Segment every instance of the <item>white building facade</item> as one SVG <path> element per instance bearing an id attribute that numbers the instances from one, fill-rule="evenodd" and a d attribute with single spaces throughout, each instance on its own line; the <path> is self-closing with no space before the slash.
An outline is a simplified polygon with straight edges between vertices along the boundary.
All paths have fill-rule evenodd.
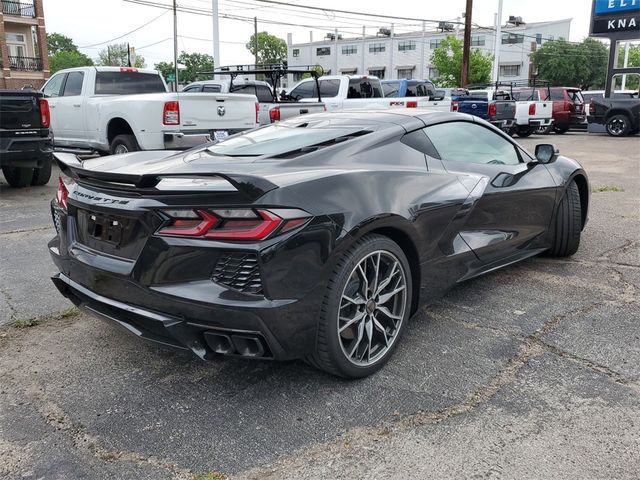
<path id="1" fill-rule="evenodd" d="M 462 39 L 463 31 L 428 31 L 394 34 L 392 29 L 387 29 L 390 35 L 364 36 L 344 39 L 340 34 L 333 33 L 320 41 L 313 41 L 312 37 L 308 43 L 292 43 L 292 36 L 288 35 L 288 62 L 289 66 L 304 65 L 320 65 L 326 74 L 373 75 L 383 79 L 405 78 L 410 79 L 434 79 L 438 77 L 438 73 L 430 59 L 433 52 L 447 35 L 455 35 Z M 499 80 L 525 80 L 534 75 L 529 55 L 547 41 L 562 38 L 569 39 L 571 18 L 563 20 L 515 25 L 509 24 L 502 28 L 499 64 Z M 476 48 L 493 55 L 494 49 L 495 29 L 475 28 L 472 31 L 472 48 Z M 290 75 L 287 83 L 292 86 L 298 79 Z"/>

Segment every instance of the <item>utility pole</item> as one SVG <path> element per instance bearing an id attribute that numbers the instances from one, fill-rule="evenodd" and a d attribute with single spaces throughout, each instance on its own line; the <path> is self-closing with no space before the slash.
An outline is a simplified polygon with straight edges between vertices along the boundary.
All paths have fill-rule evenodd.
<path id="1" fill-rule="evenodd" d="M 365 69 L 365 50 L 366 42 L 365 44 L 366 32 L 366 28 L 364 25 L 362 28 L 362 43 L 361 48 L 362 46 L 361 65 L 361 75 L 365 75 L 368 73 Z"/>
<path id="2" fill-rule="evenodd" d="M 178 90 L 178 47 L 177 24 L 177 7 L 176 0 L 173 0 L 173 16 L 174 38 L 174 73 L 175 77 L 174 84 L 174 91 L 177 92 Z"/>
<path id="3" fill-rule="evenodd" d="M 335 60 L 335 70 L 334 75 L 338 75 L 339 73 L 338 69 L 339 65 L 338 54 L 338 30 L 336 27 L 335 31 L 334 36 Z"/>
<path id="4" fill-rule="evenodd" d="M 390 43 L 389 68 L 389 73 L 387 77 L 385 74 L 385 78 L 395 78 L 396 76 L 394 73 L 393 65 L 394 59 L 394 44 L 393 40 L 394 36 L 394 23 L 391 24 L 389 41 Z"/>
<path id="5" fill-rule="evenodd" d="M 496 83 L 499 79 L 499 67 L 500 53 L 502 38 L 501 28 L 503 0 L 499 0 L 498 7 L 498 11 L 495 20 L 495 27 L 494 50 L 494 54 L 492 74 L 492 81 Z"/>
<path id="6" fill-rule="evenodd" d="M 255 64 L 257 67 L 258 63 L 258 44 L 259 46 L 258 38 L 257 17 L 254 17 L 254 47 L 255 53 L 254 58 L 255 56 Z"/>
<path id="7" fill-rule="evenodd" d="M 130 45 L 127 41 L 127 66 L 129 67 L 133 66 L 131 64 L 131 58 L 130 51 L 131 53 L 130 46 Z"/>
<path id="8" fill-rule="evenodd" d="M 472 15 L 472 0 L 466 0 L 465 20 L 465 24 L 463 46 L 462 73 L 461 71 L 461 87 L 468 85 L 469 71 L 469 63 L 470 51 L 471 37 Z"/>
<path id="9" fill-rule="evenodd" d="M 425 52 L 424 54 L 425 48 L 425 40 L 426 26 L 426 22 L 422 20 L 422 35 L 421 39 L 420 68 L 420 72 L 418 77 L 419 79 L 428 78 L 428 75 L 425 75 L 425 58 L 424 60 Z"/>
<path id="10" fill-rule="evenodd" d="M 213 42 L 214 67 L 221 67 L 220 55 L 220 51 L 219 44 L 220 46 L 219 35 L 219 19 L 218 0 L 212 0 L 212 16 L 213 36 L 212 34 Z M 214 74 L 214 80 L 216 77 Z"/>

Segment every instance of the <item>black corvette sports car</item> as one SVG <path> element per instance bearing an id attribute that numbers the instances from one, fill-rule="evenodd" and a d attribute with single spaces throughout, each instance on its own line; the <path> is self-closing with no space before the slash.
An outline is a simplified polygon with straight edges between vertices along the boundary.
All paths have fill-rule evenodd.
<path id="1" fill-rule="evenodd" d="M 191 351 L 205 360 L 220 354 L 267 359 L 301 358 L 330 373 L 350 378 L 372 374 L 390 358 L 412 313 L 459 282 L 543 252 L 556 256 L 573 255 L 588 217 L 589 189 L 586 173 L 577 162 L 563 156 L 551 145 L 537 145 L 535 157 L 485 121 L 464 114 L 396 110 L 383 112 L 346 112 L 311 115 L 272 125 L 184 152 L 138 152 L 81 161 L 71 154 L 56 154 L 62 174 L 52 212 L 57 234 L 48 247 L 60 272 L 52 279 L 62 294 L 89 312 L 114 322 L 141 337 Z"/>

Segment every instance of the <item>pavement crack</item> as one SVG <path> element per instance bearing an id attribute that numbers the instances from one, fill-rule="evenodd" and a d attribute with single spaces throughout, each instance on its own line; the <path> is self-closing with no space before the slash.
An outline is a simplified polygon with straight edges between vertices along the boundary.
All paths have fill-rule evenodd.
<path id="1" fill-rule="evenodd" d="M 26 229 L 20 229 L 12 230 L 4 232 L 0 232 L 0 236 L 5 235 L 7 235 L 19 233 L 29 233 L 53 229 L 54 227 L 50 225 L 51 226 L 43 226 L 34 228 Z"/>
<path id="2" fill-rule="evenodd" d="M 8 293 L 4 287 L 0 287 L 0 294 L 4 295 L 5 301 L 10 311 L 10 318 L 12 319 L 16 316 L 17 311 L 15 307 L 12 303 L 12 298 L 10 294 Z"/>

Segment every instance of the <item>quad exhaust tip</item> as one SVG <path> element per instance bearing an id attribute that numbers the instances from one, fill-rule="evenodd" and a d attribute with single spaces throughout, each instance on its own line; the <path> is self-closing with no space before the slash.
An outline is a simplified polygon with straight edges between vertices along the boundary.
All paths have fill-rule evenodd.
<path id="1" fill-rule="evenodd" d="M 263 358 L 271 356 L 265 348 L 265 342 L 260 336 L 251 334 L 228 334 L 215 331 L 206 331 L 204 335 L 207 345 L 216 353 L 224 355 L 233 355 L 252 358 Z"/>

